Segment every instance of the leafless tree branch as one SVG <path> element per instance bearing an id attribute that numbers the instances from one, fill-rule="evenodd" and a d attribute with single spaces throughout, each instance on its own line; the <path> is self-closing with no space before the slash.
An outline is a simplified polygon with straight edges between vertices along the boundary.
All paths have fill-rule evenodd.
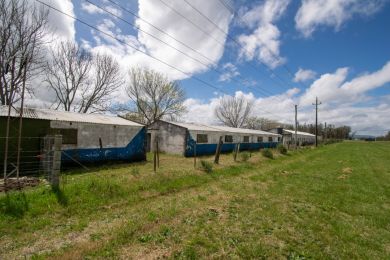
<path id="1" fill-rule="evenodd" d="M 248 101 L 245 97 L 242 96 L 240 97 L 224 96 L 220 101 L 219 105 L 216 107 L 215 112 L 216 117 L 221 121 L 224 125 L 232 127 L 236 127 L 236 128 L 244 126 L 251 112 L 252 106 L 252 102 Z"/>
<path id="2" fill-rule="evenodd" d="M 169 81 L 166 77 L 159 73 L 148 69 L 134 68 L 129 71 L 130 78 L 130 82 L 127 88 L 127 93 L 131 100 L 135 103 L 137 111 L 132 111 L 140 115 L 144 118 L 145 123 L 149 124 L 159 119 L 166 118 L 174 118 L 178 117 L 185 112 L 185 108 L 183 104 L 185 99 L 185 95 L 184 91 L 176 81 Z"/>

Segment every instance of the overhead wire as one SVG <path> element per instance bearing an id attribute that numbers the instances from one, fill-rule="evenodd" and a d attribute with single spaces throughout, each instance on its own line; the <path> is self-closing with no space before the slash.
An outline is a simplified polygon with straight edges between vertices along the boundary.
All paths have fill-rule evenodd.
<path id="1" fill-rule="evenodd" d="M 165 2 L 165 0 L 158 0 L 171 10 L 190 23 L 194 25 L 203 32 L 209 36 L 213 38 L 214 38 L 212 34 L 208 32 L 206 32 L 190 19 L 182 14 L 175 8 Z M 265 63 L 260 60 L 259 61 L 265 68 L 267 70 L 271 71 L 271 74 L 277 78 L 283 83 L 285 84 L 289 84 L 291 83 L 286 83 L 283 78 L 278 75 L 274 70 L 269 68 Z M 236 40 L 229 35 L 217 25 L 212 21 L 210 20 L 214 25 L 217 28 L 223 32 L 227 37 L 233 41 L 238 45 L 240 45 Z M 254 66 L 250 63 L 247 64 L 256 72 L 258 72 L 256 67 Z M 273 77 L 269 77 L 272 81 L 276 82 Z M 221 45 L 224 46 L 224 43 L 217 42 Z M 279 86 L 281 87 L 288 90 L 287 88 L 286 88 L 282 85 Z M 262 69 L 259 72 L 263 73 Z M 268 76 L 267 74 L 264 75 Z"/>
<path id="2" fill-rule="evenodd" d="M 196 58 L 191 56 L 167 42 L 146 31 L 141 28 L 138 27 L 138 29 L 151 37 L 173 49 L 187 57 L 201 64 L 207 68 L 212 70 L 216 72 L 221 75 L 225 74 L 224 73 L 224 72 L 216 68 L 211 65 L 205 63 Z M 133 26 L 137 26 L 135 24 L 128 21 L 119 16 L 105 8 L 89 0 L 83 0 L 85 1 L 106 13 L 129 25 Z M 277 98 L 278 98 L 275 94 L 270 92 L 267 90 L 262 88 L 254 89 L 256 92 L 256 90 L 260 92 L 264 97 L 269 97 L 266 95 L 271 95 Z M 239 81 L 234 78 L 230 79 L 232 80 L 239 84 L 244 84 L 244 86 L 247 79 L 246 79 L 239 75 L 238 75 L 244 82 Z M 211 64 L 216 63 L 213 61 L 209 58 L 205 56 L 205 57 Z M 188 48 L 195 52 L 197 52 L 196 50 L 189 46 L 185 45 Z M 175 39 L 177 42 L 176 38 L 171 38 Z M 178 41 L 180 44 L 181 42 Z"/>
<path id="3" fill-rule="evenodd" d="M 187 72 L 172 65 L 167 62 L 164 61 L 159 58 L 152 55 L 143 50 L 140 49 L 126 42 L 111 34 L 99 29 L 99 28 L 88 23 L 83 20 L 60 10 L 57 8 L 52 6 L 52 5 L 45 3 L 40 0 L 34 0 L 37 2 L 49 8 L 78 22 L 93 29 L 94 30 L 99 32 L 106 36 L 115 40 L 137 51 L 142 53 L 147 56 L 173 69 L 189 77 L 191 77 L 197 81 L 203 84 L 216 90 L 224 93 L 228 95 L 230 95 L 228 93 L 204 80 Z M 270 112 L 265 110 L 259 109 L 259 110 L 274 116 L 282 119 L 285 120 L 285 118 L 283 118 Z"/>
<path id="4" fill-rule="evenodd" d="M 232 7 L 224 1 L 222 0 L 218 0 L 227 10 L 231 11 L 234 16 L 245 23 L 244 19 L 241 16 L 237 15 L 237 14 L 233 7 Z M 263 47 L 267 49 L 267 50 L 271 55 L 274 59 L 280 61 L 280 59 L 276 53 L 272 50 L 260 39 L 258 39 L 263 45 Z M 295 76 L 291 70 L 287 65 L 283 64 L 280 65 L 284 68 L 284 69 L 291 77 L 293 80 Z M 305 86 L 305 87 L 309 87 L 307 85 L 302 82 Z M 183 1 L 187 2 L 186 0 Z"/>
<path id="5" fill-rule="evenodd" d="M 200 15 L 209 22 L 215 26 L 215 28 L 216 28 L 226 35 L 226 37 L 232 41 L 239 46 L 240 46 L 240 43 L 234 38 L 229 35 L 229 33 L 224 30 L 206 15 L 202 12 L 196 7 L 188 1 L 186 0 L 182 0 Z M 275 76 L 279 78 L 280 80 L 294 88 L 289 82 L 287 82 L 280 76 L 274 70 L 268 66 L 263 61 L 259 60 L 260 63 Z M 264 47 L 269 48 L 263 42 L 262 42 Z M 249 63 L 250 67 L 251 66 L 253 65 Z M 159 0 L 162 1 L 164 0 Z M 253 67 L 256 69 L 254 66 Z"/>

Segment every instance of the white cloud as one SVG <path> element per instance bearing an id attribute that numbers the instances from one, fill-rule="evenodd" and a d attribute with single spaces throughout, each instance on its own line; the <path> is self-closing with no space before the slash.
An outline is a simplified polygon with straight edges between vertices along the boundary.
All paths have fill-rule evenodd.
<path id="1" fill-rule="evenodd" d="M 236 76 L 240 75 L 240 74 L 236 66 L 233 64 L 229 62 L 223 65 L 222 68 L 224 72 L 224 73 L 221 74 L 219 78 L 219 82 L 220 81 L 224 82 L 222 81 L 230 82 L 232 78 L 236 77 Z"/>
<path id="2" fill-rule="evenodd" d="M 49 10 L 49 22 L 48 22 L 50 30 L 55 34 L 55 40 L 58 41 L 58 38 L 65 40 L 74 40 L 76 32 L 75 27 L 75 21 L 71 18 L 58 13 L 58 12 L 47 7 L 42 5 L 37 2 L 35 6 L 40 7 L 48 8 Z M 70 15 L 75 16 L 73 10 L 73 3 L 69 0 L 40 0 L 43 2 L 61 11 Z"/>
<path id="3" fill-rule="evenodd" d="M 311 36 L 313 32 L 322 26 L 326 26 L 333 27 L 336 31 L 339 30 L 342 25 L 356 15 L 364 16 L 368 16 L 373 14 L 380 10 L 387 0 L 374 0 L 370 1 L 364 0 L 302 0 L 302 4 L 297 13 L 295 19 L 296 25 L 296 29 L 302 33 L 306 37 Z"/>
<path id="4" fill-rule="evenodd" d="M 83 2 L 81 5 L 81 9 L 85 11 L 90 14 L 103 14 L 104 12 L 103 10 L 92 4 L 91 3 Z"/>
<path id="5" fill-rule="evenodd" d="M 298 68 L 300 69 L 296 72 L 293 80 L 295 81 L 293 82 L 304 82 L 311 79 L 314 79 L 317 73 L 312 70 L 307 70 L 300 68 Z"/>
<path id="6" fill-rule="evenodd" d="M 268 0 L 246 12 L 244 11 L 240 11 L 244 25 L 250 28 L 256 28 L 251 34 L 243 34 L 238 37 L 238 40 L 241 45 L 241 48 L 239 52 L 239 57 L 246 60 L 252 60 L 256 59 L 264 63 L 269 67 L 274 68 L 284 63 L 286 59 L 280 56 L 280 32 L 278 28 L 274 23 L 284 14 L 290 0 Z"/>
<path id="7" fill-rule="evenodd" d="M 114 7 L 110 5 L 102 6 L 102 8 L 100 8 L 96 5 L 90 3 L 84 2 L 81 5 L 81 9 L 85 11 L 90 14 L 95 14 L 114 15 L 118 17 L 122 17 L 123 14 L 121 10 Z"/>
<path id="8" fill-rule="evenodd" d="M 136 24 L 139 29 L 136 36 L 129 35 L 124 32 L 118 32 L 116 26 L 111 26 L 105 21 L 99 23 L 99 27 L 111 35 L 115 35 L 118 38 L 125 41 L 136 48 L 172 66 L 168 66 L 109 37 L 100 33 L 94 32 L 95 43 L 88 42 L 92 49 L 97 49 L 112 53 L 117 57 L 123 68 L 127 69 L 134 66 L 150 68 L 168 75 L 172 79 L 182 79 L 190 77 L 195 74 L 209 70 L 211 66 L 216 66 L 224 51 L 224 45 L 219 44 L 212 38 L 181 17 L 159 1 L 138 0 L 138 14 L 142 19 L 136 19 Z M 226 42 L 226 35 L 205 19 L 184 2 L 170 1 L 165 1 L 176 10 L 192 21 L 197 24 L 221 43 Z M 198 0 L 191 3 L 203 13 L 215 22 L 222 30 L 227 31 L 232 17 L 228 10 L 221 8 L 217 1 L 208 1 L 206 2 Z M 154 28 L 142 20 L 143 19 L 169 34 L 169 36 Z M 186 44 L 189 48 L 171 38 L 174 38 Z M 175 48 L 187 54 L 187 56 L 174 49 Z M 145 31 L 155 36 L 155 38 L 145 33 Z M 180 72 L 172 67 L 177 68 L 185 73 Z"/>
<path id="9" fill-rule="evenodd" d="M 367 97 L 365 93 L 370 90 L 380 87 L 390 82 L 390 61 L 381 68 L 381 69 L 375 72 L 357 77 L 349 81 L 345 81 L 348 75 L 348 68 L 341 68 L 332 74 L 325 74 L 315 81 L 313 83 L 306 91 L 300 100 L 300 105 L 310 105 L 314 100 L 317 95 L 323 102 L 344 103 L 351 103 L 360 102 L 366 100 L 367 102 Z"/>

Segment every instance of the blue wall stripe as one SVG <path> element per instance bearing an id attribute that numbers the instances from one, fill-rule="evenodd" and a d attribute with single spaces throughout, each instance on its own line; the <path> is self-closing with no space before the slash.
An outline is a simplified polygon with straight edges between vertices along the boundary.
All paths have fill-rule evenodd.
<path id="1" fill-rule="evenodd" d="M 119 160 L 122 161 L 139 161 L 146 160 L 146 129 L 144 126 L 129 143 L 126 147 L 105 148 L 99 149 L 101 148 L 71 149 L 65 150 L 62 152 L 61 161 L 65 164 L 74 162 L 71 158 L 75 159 L 79 162 L 102 162 Z"/>
<path id="2" fill-rule="evenodd" d="M 261 143 L 240 143 L 240 151 L 249 150 L 259 150 L 263 148 L 276 148 L 278 144 L 278 142 L 269 142 L 267 143 L 263 142 Z M 197 156 L 215 154 L 217 148 L 217 144 L 196 144 L 196 152 Z M 185 155 L 187 157 L 193 157 L 194 155 L 195 141 L 192 137 L 188 131 L 187 135 Z M 221 148 L 221 152 L 225 153 L 234 151 L 235 144 L 233 143 L 223 143 Z"/>

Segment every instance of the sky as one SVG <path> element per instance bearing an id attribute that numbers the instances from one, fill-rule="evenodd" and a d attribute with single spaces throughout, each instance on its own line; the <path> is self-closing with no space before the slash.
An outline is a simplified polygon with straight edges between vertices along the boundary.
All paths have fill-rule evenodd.
<path id="1" fill-rule="evenodd" d="M 310 124 L 315 122 L 315 108 L 312 104 L 317 96 L 321 104 L 319 108 L 319 122 L 337 125 L 349 125 L 356 134 L 380 135 L 390 130 L 390 0 L 270 0 L 254 1 L 232 0 L 81 0 L 40 0 L 94 27 L 88 26 L 53 10 L 50 13 L 50 29 L 56 35 L 55 40 L 73 40 L 90 51 L 109 53 L 117 59 L 126 73 L 131 67 L 147 67 L 165 74 L 171 79 L 179 81 L 187 96 L 185 103 L 188 112 L 182 118 L 186 121 L 217 124 L 213 111 L 224 95 L 244 96 L 254 102 L 252 116 L 269 118 L 285 123 L 294 124 L 294 104 L 298 105 L 298 124 Z M 38 106 L 44 106 L 51 102 L 51 93 L 40 84 L 32 104 Z M 113 95 L 112 99 L 117 103 L 128 103 L 129 99 L 124 88 Z"/>

